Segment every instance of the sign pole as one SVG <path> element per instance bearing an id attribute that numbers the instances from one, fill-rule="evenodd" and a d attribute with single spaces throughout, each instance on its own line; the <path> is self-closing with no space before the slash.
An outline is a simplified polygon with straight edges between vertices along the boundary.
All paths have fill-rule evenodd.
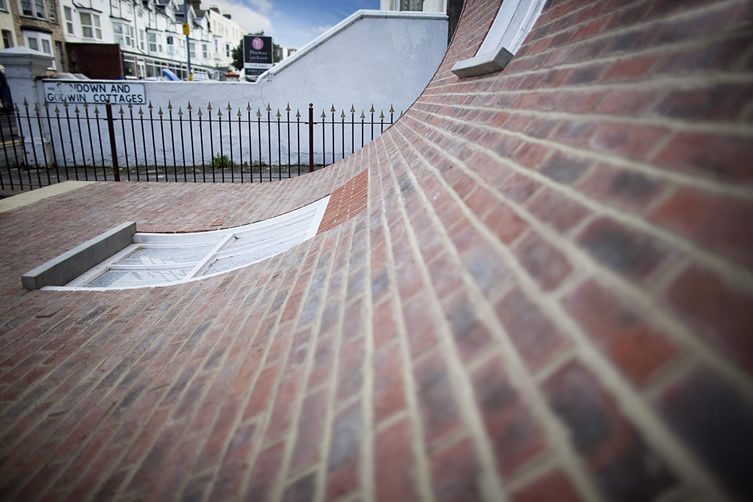
<path id="1" fill-rule="evenodd" d="M 190 29 L 188 15 L 188 1 L 184 1 L 185 14 L 185 18 L 184 22 L 182 26 L 183 30 L 183 34 L 185 35 L 186 39 L 187 66 L 188 72 L 187 80 L 192 82 L 192 73 L 190 51 Z"/>

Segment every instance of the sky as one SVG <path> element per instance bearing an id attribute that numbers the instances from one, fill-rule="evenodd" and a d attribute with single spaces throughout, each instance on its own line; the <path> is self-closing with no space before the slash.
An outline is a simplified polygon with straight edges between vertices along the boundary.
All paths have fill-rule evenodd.
<path id="1" fill-rule="evenodd" d="M 287 47 L 300 48 L 328 29 L 359 9 L 379 9 L 379 0 L 202 0 L 202 8 L 207 8 L 212 5 L 217 5 L 223 13 L 230 13 L 233 19 L 250 32 L 264 31 L 266 35 L 272 35 L 274 43 Z"/>

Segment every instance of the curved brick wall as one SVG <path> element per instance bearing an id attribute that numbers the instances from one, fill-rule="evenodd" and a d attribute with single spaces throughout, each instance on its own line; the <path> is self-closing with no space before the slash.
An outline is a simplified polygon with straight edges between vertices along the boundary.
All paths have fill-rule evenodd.
<path id="1" fill-rule="evenodd" d="M 753 153 L 753 9 L 748 1 L 551 1 L 516 58 L 501 73 L 459 81 L 449 70 L 455 60 L 473 55 L 496 13 L 499 0 L 467 0 L 457 34 L 439 70 L 419 100 L 396 125 L 361 152 L 319 173 L 271 185 L 237 186 L 101 183 L 0 215 L 0 495 L 3 499 L 162 498 L 329 499 L 545 500 L 743 499 L 753 491 L 753 388 L 750 377 L 753 366 L 753 193 L 749 166 Z M 337 203 L 315 239 L 270 260 L 231 274 L 173 288 L 106 293 L 27 292 L 19 288 L 19 274 L 125 219 L 136 219 L 141 230 L 191 230 L 236 225 L 288 210 L 335 191 Z"/>

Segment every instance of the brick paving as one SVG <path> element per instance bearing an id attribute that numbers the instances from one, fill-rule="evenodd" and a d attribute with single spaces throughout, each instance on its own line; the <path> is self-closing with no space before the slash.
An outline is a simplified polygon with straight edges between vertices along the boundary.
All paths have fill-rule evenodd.
<path id="1" fill-rule="evenodd" d="M 6 500 L 163 499 L 330 500 L 546 500 L 745 499 L 753 490 L 749 469 L 753 458 L 753 363 L 750 327 L 753 323 L 753 197 L 748 166 L 752 153 L 753 12 L 748 1 L 551 1 L 517 56 L 503 72 L 459 81 L 449 70 L 455 60 L 473 55 L 498 9 L 497 0 L 468 0 L 448 55 L 422 96 L 397 124 L 359 153 L 318 173 L 267 185 L 227 185 L 98 183 L 0 215 L 0 497 Z M 19 274 L 122 221 L 136 220 L 140 230 L 189 231 L 229 227 L 286 212 L 334 192 L 337 196 L 321 232 L 313 239 L 267 261 L 228 274 L 180 286 L 104 293 L 24 291 Z"/>

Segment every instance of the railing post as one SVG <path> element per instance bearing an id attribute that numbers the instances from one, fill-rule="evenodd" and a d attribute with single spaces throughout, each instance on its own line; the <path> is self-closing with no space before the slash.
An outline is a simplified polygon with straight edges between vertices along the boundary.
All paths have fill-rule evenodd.
<path id="1" fill-rule="evenodd" d="M 106 113 L 106 117 L 108 129 L 112 161 L 113 172 L 115 181 L 120 181 L 120 177 L 117 153 L 114 127 L 114 123 L 111 104 L 108 99 L 105 105 Z"/>
<path id="2" fill-rule="evenodd" d="M 314 118 L 313 103 L 309 103 L 308 116 L 309 138 L 309 172 L 314 172 Z"/>

